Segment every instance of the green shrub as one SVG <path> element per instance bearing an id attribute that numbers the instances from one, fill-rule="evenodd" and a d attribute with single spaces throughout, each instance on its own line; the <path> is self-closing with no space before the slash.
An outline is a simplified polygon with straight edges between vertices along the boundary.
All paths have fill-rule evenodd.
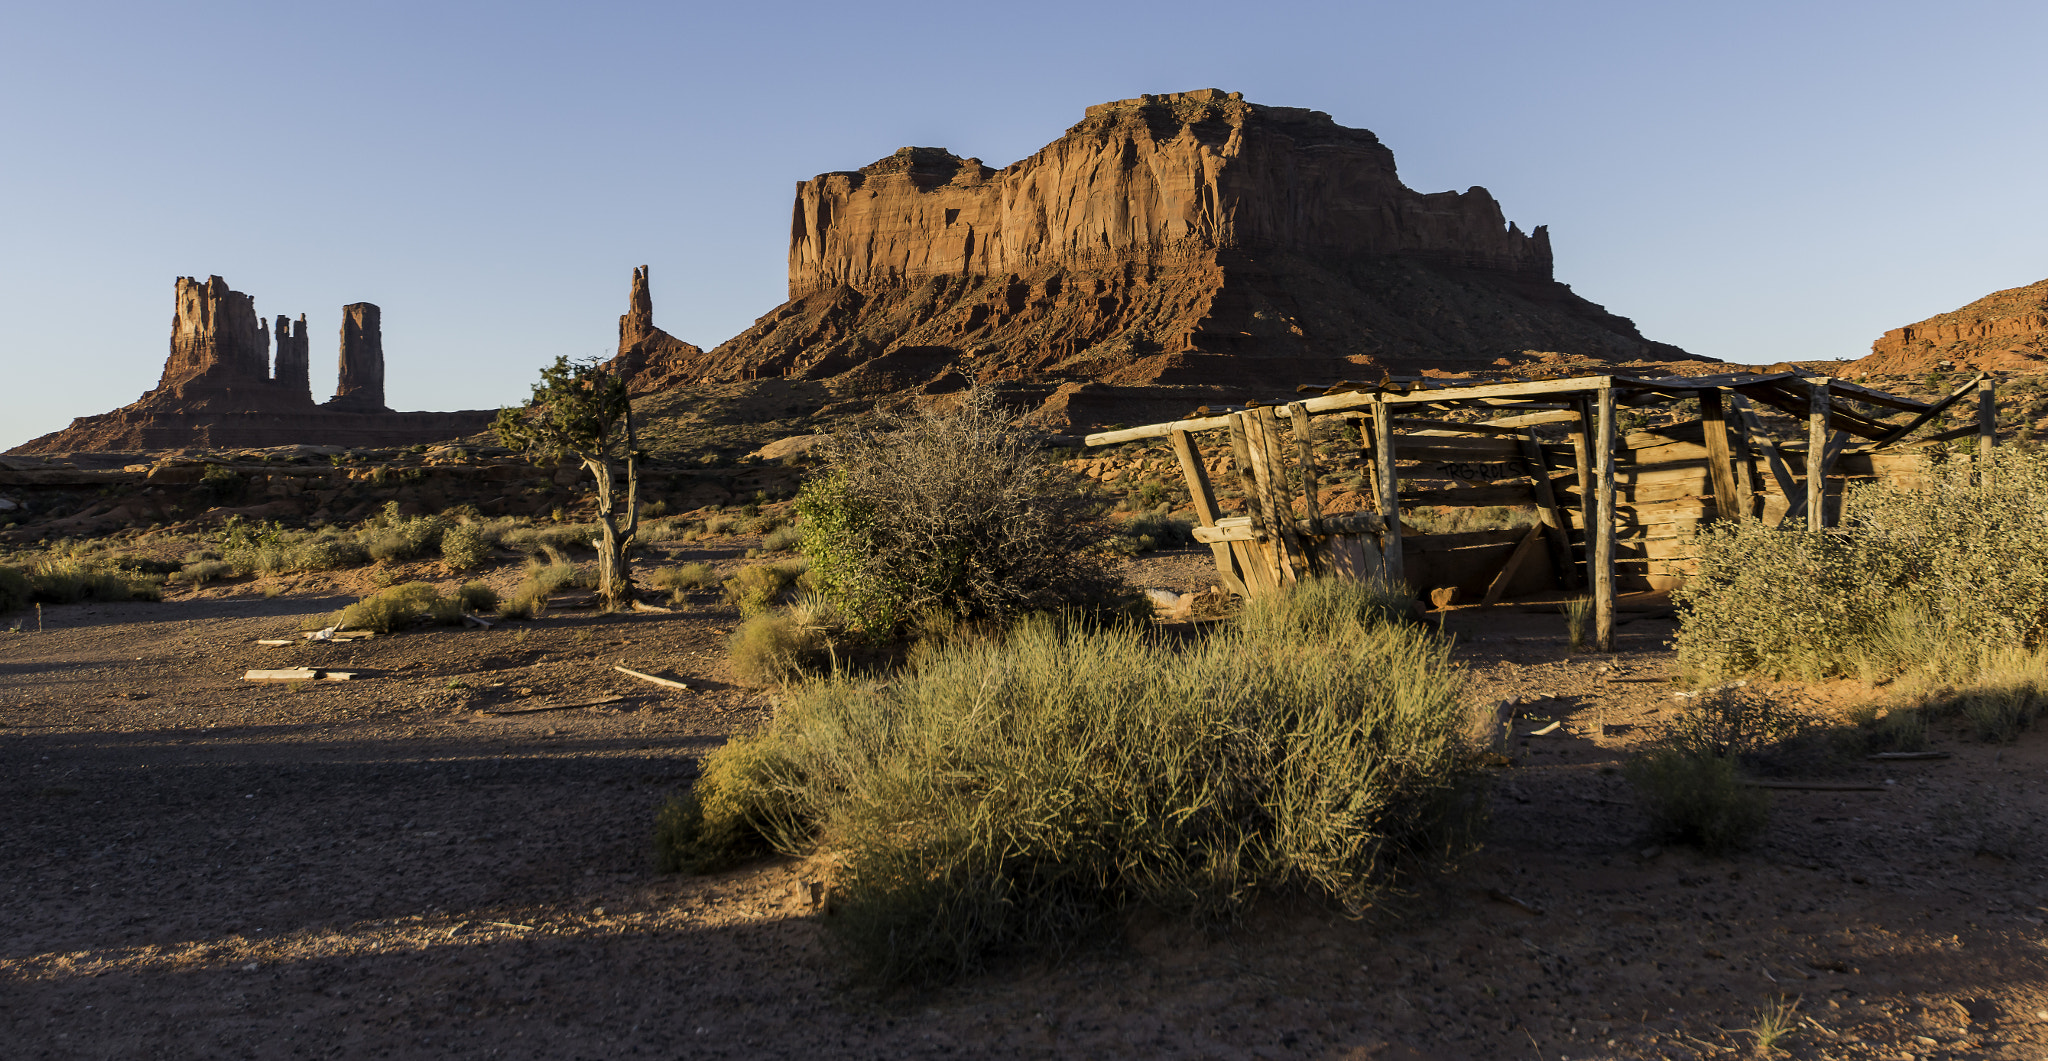
<path id="1" fill-rule="evenodd" d="M 544 527 L 523 527 L 505 531 L 499 542 L 508 548 L 531 554 L 544 552 L 550 549 L 559 550 L 577 549 L 592 551 L 592 539 L 599 533 L 593 524 L 564 524 Z"/>
<path id="2" fill-rule="evenodd" d="M 743 528 L 740 520 L 733 517 L 722 515 L 714 515 L 705 520 L 703 526 L 703 534 L 708 537 L 715 537 L 724 536 L 736 533 Z"/>
<path id="3" fill-rule="evenodd" d="M 1093 486 L 1052 461 L 1026 435 L 1012 431 L 991 391 L 969 390 L 955 412 L 933 411 L 883 425 L 891 430 L 834 439 L 824 472 L 806 482 L 796 504 L 805 529 L 802 548 L 818 584 L 861 630 L 891 633 L 911 616 L 932 607 L 948 609 L 965 619 L 1003 621 L 1039 610 L 1120 599 L 1126 592 L 1102 543 L 1108 536 Z"/>
<path id="4" fill-rule="evenodd" d="M 26 572 L 29 603 L 60 604 L 94 601 L 161 600 L 161 585 L 156 578 L 123 571 L 108 561 L 99 559 L 52 558 L 34 562 Z"/>
<path id="5" fill-rule="evenodd" d="M 481 529 L 473 525 L 464 524 L 447 528 L 441 535 L 440 548 L 442 559 L 450 570 L 459 571 L 473 570 L 482 565 L 489 555 L 490 546 Z"/>
<path id="6" fill-rule="evenodd" d="M 1971 481 L 1972 464 L 1934 466 L 1917 485 L 1876 484 L 1853 487 L 1844 499 L 1842 529 L 1821 534 L 1774 530 L 1753 522 L 1719 525 L 1693 542 L 1699 569 L 1674 596 L 1684 618 L 1676 641 L 1682 667 L 1695 681 L 1751 672 L 1810 680 L 1847 675 L 1879 680 L 1902 676 L 1967 684 L 1992 661 L 1985 652 L 2041 643 L 2048 626 L 2048 465 L 2038 455 L 2002 448 L 1987 488 Z"/>
<path id="7" fill-rule="evenodd" d="M 1271 599 L 1265 619 L 1186 645 L 1150 638 L 1138 624 L 1105 627 L 1046 617 L 1024 619 L 999 639 L 960 639 L 936 648 L 887 684 L 843 675 L 791 687 L 767 728 L 737 737 L 709 758 L 693 796 L 665 810 L 657 843 L 664 866 L 710 869 L 770 848 L 793 853 L 822 840 L 845 860 L 832 929 L 871 975 L 890 980 L 954 975 L 1002 949 L 1072 944 L 1137 905 L 1228 917 L 1265 891 L 1305 891 L 1360 910 L 1406 869 L 1432 864 L 1466 847 L 1484 806 L 1459 704 L 1460 678 L 1446 642 L 1416 624 L 1382 622 L 1381 590 L 1317 585 L 1325 597 L 1308 616 L 1288 615 L 1290 594 Z M 1319 641 L 1278 634 L 1334 624 Z"/>

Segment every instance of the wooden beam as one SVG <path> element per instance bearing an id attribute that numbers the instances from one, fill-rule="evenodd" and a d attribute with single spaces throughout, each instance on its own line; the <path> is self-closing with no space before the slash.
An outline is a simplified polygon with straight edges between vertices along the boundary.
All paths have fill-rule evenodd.
<path id="1" fill-rule="evenodd" d="M 1722 519 L 1739 522 L 1747 517 L 1749 498 L 1740 494 L 1737 489 L 1729 442 L 1729 434 L 1724 407 L 1724 394 L 1719 388 L 1699 391 L 1698 399 L 1702 411 L 1705 447 L 1707 451 L 1717 514 Z"/>
<path id="2" fill-rule="evenodd" d="M 1574 483 L 1579 495 L 1579 517 L 1584 528 L 1594 526 L 1595 508 L 1597 501 L 1597 487 L 1592 478 L 1592 458 L 1589 443 L 1592 426 L 1590 409 L 1584 399 L 1575 403 L 1576 418 L 1571 424 L 1569 432 L 1573 453 L 1575 476 Z M 1585 584 L 1590 587 L 1595 578 L 1591 542 L 1589 538 L 1582 545 L 1578 559 L 1582 564 Z"/>
<path id="3" fill-rule="evenodd" d="M 1744 396 L 1731 393 L 1730 400 L 1740 415 L 1750 446 L 1761 451 L 1766 459 L 1769 470 L 1781 494 L 1789 499 L 1794 498 L 1799 489 L 1791 473 L 1776 439 L 1767 432 Z"/>
<path id="4" fill-rule="evenodd" d="M 1984 372 L 1979 375 L 1938 402 L 1926 408 L 1907 423 L 1877 440 L 1876 448 L 1888 447 L 1899 442 L 1970 393 L 1988 376 Z"/>
<path id="5" fill-rule="evenodd" d="M 1396 447 L 1392 427 L 1391 407 L 1381 401 L 1372 404 L 1375 465 L 1379 490 L 1379 512 L 1386 526 L 1383 550 L 1386 576 L 1391 584 L 1398 588 L 1406 584 L 1396 469 Z"/>
<path id="6" fill-rule="evenodd" d="M 1577 585 L 1575 566 L 1572 561 L 1565 517 L 1559 507 L 1552 485 L 1547 459 L 1532 428 L 1525 428 L 1524 454 L 1529 466 L 1532 489 L 1546 534 L 1558 584 L 1562 589 L 1574 589 Z"/>
<path id="7" fill-rule="evenodd" d="M 1309 533 L 1319 535 L 1323 534 L 1317 474 L 1312 438 L 1312 422 L 1303 405 L 1299 402 L 1288 405 L 1290 424 L 1296 445 L 1297 460 L 1301 470 L 1302 488 Z"/>
<path id="8" fill-rule="evenodd" d="M 1825 497 L 1824 489 L 1827 473 L 1833 469 L 1837 459 L 1846 447 L 1849 437 L 1846 432 L 1834 432 L 1823 451 L 1820 460 L 1821 473 L 1819 479 L 1823 491 L 1821 497 Z M 1802 487 L 1798 497 L 1792 500 L 1785 514 L 1780 519 L 1778 525 L 1782 526 L 1809 514 L 1814 496 L 1811 489 Z M 1806 468 L 1811 469 L 1813 462 L 1812 454 L 1806 454 Z M 1808 483 L 1814 481 L 1810 475 L 1806 478 Z"/>
<path id="9" fill-rule="evenodd" d="M 1232 453 L 1234 475 L 1238 476 L 1240 492 L 1245 502 L 1247 516 L 1260 526 L 1265 526 L 1262 502 L 1255 478 L 1254 461 L 1242 413 L 1229 415 L 1227 427 Z M 1263 561 L 1264 553 L 1255 546 L 1234 549 L 1239 569 L 1243 573 L 1248 589 L 1259 594 L 1277 588 L 1280 581 L 1271 566 Z"/>
<path id="10" fill-rule="evenodd" d="M 1996 442 L 1996 401 L 1994 380 L 1987 373 L 1980 375 L 1978 383 L 1977 432 L 1977 457 L 1979 486 L 1986 488 L 1991 487 L 1993 475 L 1993 458 Z"/>
<path id="11" fill-rule="evenodd" d="M 1259 482 L 1264 491 L 1277 535 L 1281 564 L 1284 581 L 1295 581 L 1300 575 L 1313 573 L 1313 561 L 1296 529 L 1292 499 L 1288 490 L 1288 476 L 1281 443 L 1277 414 L 1272 406 L 1262 406 L 1246 412 L 1248 423 L 1257 427 L 1252 435 L 1255 458 L 1264 457 L 1257 466 L 1260 471 Z"/>
<path id="12" fill-rule="evenodd" d="M 1597 418 L 1595 444 L 1595 462 L 1597 466 L 1597 524 L 1592 524 L 1594 540 L 1595 641 L 1598 651 L 1612 652 L 1614 644 L 1615 564 L 1615 522 L 1613 518 L 1615 487 L 1615 454 L 1618 428 L 1614 387 L 1602 386 L 1597 392 Z"/>
<path id="13" fill-rule="evenodd" d="M 1579 413 L 1576 408 L 1567 408 L 1542 411 L 1492 419 L 1483 422 L 1488 426 L 1512 428 L 1532 426 L 1540 424 L 1569 422 L 1578 419 Z"/>
<path id="14" fill-rule="evenodd" d="M 1543 537 L 1544 527 L 1540 524 L 1531 527 L 1489 585 L 1481 602 L 1484 606 L 1497 603 L 1520 568 L 1534 551 L 1537 542 Z"/>
<path id="15" fill-rule="evenodd" d="M 1810 382 L 1808 417 L 1809 440 L 1806 473 L 1806 521 L 1809 528 L 1818 530 L 1826 527 L 1825 480 L 1827 465 L 1826 456 L 1831 407 L 1827 377 L 1820 377 Z"/>
<path id="16" fill-rule="evenodd" d="M 1205 467 L 1193 442 L 1191 433 L 1185 430 L 1175 430 L 1169 436 L 1190 494 L 1194 513 L 1200 527 L 1213 527 L 1219 517 Z M 1211 547 L 1219 577 L 1225 588 L 1240 596 L 1249 596 L 1228 544 L 1216 543 Z"/>

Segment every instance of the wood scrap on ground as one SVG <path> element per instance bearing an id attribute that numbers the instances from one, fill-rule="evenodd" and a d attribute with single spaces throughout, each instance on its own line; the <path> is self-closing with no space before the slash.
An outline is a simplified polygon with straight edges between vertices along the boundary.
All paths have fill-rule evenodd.
<path id="1" fill-rule="evenodd" d="M 615 664 L 614 670 L 653 684 L 683 691 L 693 691 L 692 687 L 683 682 L 660 677 Z"/>

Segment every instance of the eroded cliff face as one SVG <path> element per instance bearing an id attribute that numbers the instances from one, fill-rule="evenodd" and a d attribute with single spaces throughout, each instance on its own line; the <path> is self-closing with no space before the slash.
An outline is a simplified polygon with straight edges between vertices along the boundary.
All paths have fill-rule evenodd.
<path id="1" fill-rule="evenodd" d="M 1486 189 L 1423 195 L 1400 184 L 1391 152 L 1370 132 L 1339 126 L 1322 112 L 1247 104 L 1238 94 L 1204 90 L 1098 105 L 1056 142 L 1001 172 L 935 148 L 907 148 L 858 171 L 826 174 L 798 185 L 790 250 L 790 296 L 795 299 L 832 285 L 869 287 L 933 278 L 1028 273 L 1049 265 L 1094 269 L 1130 263 L 1153 265 L 1211 258 L 1219 251 L 1402 256 L 1550 278 L 1551 254 L 1545 229 L 1526 235 L 1508 222 Z"/>
<path id="2" fill-rule="evenodd" d="M 837 391 L 874 396 L 958 388 L 970 377 L 1032 389 L 1176 387 L 1226 397 L 1290 394 L 1296 384 L 1424 370 L 1485 371 L 1526 351 L 1558 351 L 1609 362 L 1689 359 L 1681 349 L 1643 339 L 1632 324 L 1555 283 L 1547 230 L 1521 231 L 1483 188 L 1424 195 L 1401 185 L 1391 152 L 1370 132 L 1342 127 L 1320 112 L 1250 104 L 1235 94 L 1206 90 L 1101 104 L 1057 141 L 1001 171 L 936 148 L 906 148 L 858 171 L 828 173 L 798 185 L 791 226 L 789 301 L 711 352 L 674 361 L 664 380 L 782 377 L 832 381 Z"/>
<path id="3" fill-rule="evenodd" d="M 385 403 L 385 367 L 381 336 L 381 311 L 377 305 L 365 302 L 346 305 L 342 309 L 336 395 L 325 405 L 338 411 L 378 412 L 387 410 Z"/>
<path id="4" fill-rule="evenodd" d="M 245 407 L 281 409 L 297 404 L 297 395 L 273 381 L 270 372 L 270 338 L 250 295 L 233 290 L 223 278 L 213 275 L 204 280 L 180 276 L 175 282 L 169 353 L 158 386 L 141 401 L 199 411 Z M 302 404 L 310 404 L 309 394 Z"/>
<path id="5" fill-rule="evenodd" d="M 1872 354 L 1854 363 L 1848 370 L 1860 375 L 1884 374 L 1897 375 L 1920 374 L 1946 364 L 1958 369 L 2039 372 L 2048 357 L 2048 279 L 2031 285 L 1998 291 L 1961 308 L 1886 333 L 1872 344 Z"/>

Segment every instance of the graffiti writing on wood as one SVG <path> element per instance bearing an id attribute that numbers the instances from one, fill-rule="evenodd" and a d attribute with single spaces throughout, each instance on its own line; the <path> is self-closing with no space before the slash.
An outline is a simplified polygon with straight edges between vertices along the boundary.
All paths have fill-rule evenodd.
<path id="1" fill-rule="evenodd" d="M 1519 464 L 1501 463 L 1442 462 L 1431 465 L 1436 477 L 1471 482 L 1488 482 L 1523 477 L 1526 473 Z"/>

